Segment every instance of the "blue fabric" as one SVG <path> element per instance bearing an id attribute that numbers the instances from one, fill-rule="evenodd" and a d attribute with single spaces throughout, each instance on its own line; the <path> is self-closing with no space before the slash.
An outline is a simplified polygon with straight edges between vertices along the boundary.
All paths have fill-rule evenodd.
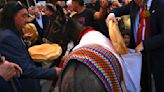
<path id="1" fill-rule="evenodd" d="M 8 60 L 17 64 L 22 68 L 23 72 L 23 74 L 19 80 L 21 84 L 22 87 L 28 89 L 28 90 L 25 90 L 22 91 L 26 92 L 30 92 L 28 91 L 29 89 L 30 91 L 31 92 L 40 92 L 38 91 L 40 88 L 39 81 L 36 79 L 52 79 L 56 78 L 56 74 L 54 69 L 48 69 L 44 68 L 36 67 L 30 57 L 26 47 L 23 41 L 19 35 L 18 32 L 10 30 L 0 30 L 0 53 Z M 26 81 L 27 82 L 24 81 L 28 79 L 28 82 Z M 31 86 L 26 86 L 29 85 Z M 25 78 L 27 79 L 24 79 Z"/>
<path id="2" fill-rule="evenodd" d="M 12 89 L 7 81 L 5 81 L 0 75 L 0 92 L 12 92 Z"/>

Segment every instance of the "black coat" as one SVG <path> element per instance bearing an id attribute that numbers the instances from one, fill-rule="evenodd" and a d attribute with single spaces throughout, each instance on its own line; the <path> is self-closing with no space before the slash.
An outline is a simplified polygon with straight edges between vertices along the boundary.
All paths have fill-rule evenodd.
<path id="1" fill-rule="evenodd" d="M 143 41 L 144 51 L 142 52 L 143 54 L 143 68 L 146 64 L 151 65 L 151 71 L 154 75 L 157 91 L 158 92 L 164 92 L 157 89 L 159 88 L 159 89 L 163 88 L 162 90 L 164 90 L 164 89 L 162 86 L 163 84 L 164 86 L 164 58 L 163 54 L 164 50 L 164 15 L 164 0 L 152 0 L 152 2 L 151 6 L 149 10 L 150 14 L 150 26 L 151 34 L 149 38 Z M 122 7 L 116 9 L 112 11 L 115 15 L 116 16 L 118 16 L 130 14 L 131 22 L 131 39 L 130 46 L 131 48 L 135 48 L 136 46 L 134 39 L 133 31 L 135 20 L 137 13 L 140 9 L 140 7 L 132 0 L 129 4 Z M 146 59 L 146 63 L 144 62 Z"/>
<path id="2" fill-rule="evenodd" d="M 38 44 L 42 43 L 42 39 L 44 36 L 44 32 L 46 31 L 47 25 L 47 16 L 46 15 L 42 15 L 42 19 L 43 27 L 42 29 L 36 20 L 35 18 L 32 22 L 36 27 L 39 35 L 39 36 L 38 40 L 36 44 Z"/>
<path id="3" fill-rule="evenodd" d="M 0 76 L 0 92 L 12 92 L 12 89 L 8 82 L 6 81 Z"/>

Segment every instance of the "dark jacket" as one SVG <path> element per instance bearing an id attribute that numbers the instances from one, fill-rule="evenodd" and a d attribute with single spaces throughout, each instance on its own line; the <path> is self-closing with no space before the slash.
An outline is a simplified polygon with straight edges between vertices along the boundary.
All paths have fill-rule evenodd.
<path id="1" fill-rule="evenodd" d="M 142 52 L 143 54 L 143 67 L 144 69 L 146 65 L 150 65 L 151 63 L 151 72 L 153 72 L 155 80 L 157 91 L 158 92 L 164 92 L 157 89 L 161 89 L 164 90 L 162 86 L 163 84 L 164 86 L 164 78 L 163 80 L 164 74 L 164 55 L 163 57 L 164 47 L 164 14 L 163 9 L 164 11 L 164 0 L 152 0 L 152 2 L 151 6 L 149 10 L 150 14 L 150 27 L 151 33 L 150 37 L 143 41 L 144 51 Z M 135 20 L 137 13 L 140 9 L 140 7 L 132 0 L 129 4 L 122 7 L 116 9 L 112 11 L 115 15 L 116 16 L 118 16 L 130 14 L 131 22 L 131 39 L 130 46 L 131 48 L 135 48 L 136 46 L 134 39 L 134 35 L 133 31 L 135 22 Z M 145 62 L 146 59 L 146 64 Z M 151 91 L 146 91 L 149 92 Z"/>
<path id="2" fill-rule="evenodd" d="M 8 82 L 5 80 L 0 76 L 0 92 L 12 92 L 12 89 Z"/>
<path id="3" fill-rule="evenodd" d="M 40 92 L 39 78 L 40 79 L 52 79 L 56 78 L 56 71 L 53 69 L 40 68 L 36 68 L 33 61 L 31 59 L 24 43 L 19 32 L 12 30 L 7 29 L 5 30 L 0 30 L 0 52 L 4 57 L 5 55 L 6 59 L 17 64 L 22 68 L 23 72 L 23 73 L 20 79 L 19 80 L 23 89 L 23 92 Z"/>
<path id="4" fill-rule="evenodd" d="M 36 27 L 39 35 L 39 36 L 38 40 L 36 44 L 41 44 L 42 43 L 42 39 L 44 36 L 44 32 L 46 31 L 47 25 L 47 16 L 46 15 L 42 15 L 42 19 L 43 27 L 42 29 L 36 20 L 35 18 L 32 22 L 32 24 L 33 22 Z"/>

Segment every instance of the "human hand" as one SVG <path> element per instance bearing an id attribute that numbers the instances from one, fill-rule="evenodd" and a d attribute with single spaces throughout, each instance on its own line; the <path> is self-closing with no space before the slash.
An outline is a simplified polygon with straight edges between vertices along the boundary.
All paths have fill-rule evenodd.
<path id="1" fill-rule="evenodd" d="M 25 33 L 23 36 L 23 38 L 28 40 L 32 40 L 33 33 L 32 33 L 28 32 L 30 33 Z"/>
<path id="2" fill-rule="evenodd" d="M 100 2 L 101 8 L 106 9 L 108 6 L 108 0 L 100 0 Z"/>
<path id="3" fill-rule="evenodd" d="M 56 72 L 57 76 L 59 76 L 62 70 L 62 68 L 55 67 Z"/>
<path id="4" fill-rule="evenodd" d="M 22 69 L 19 67 L 20 66 L 14 63 L 9 62 L 5 60 L 0 66 L 0 76 L 4 78 L 5 80 L 9 80 L 15 76 L 19 77 L 22 73 Z"/>
<path id="5" fill-rule="evenodd" d="M 119 7 L 121 7 L 121 5 L 118 0 L 112 0 L 112 6 Z"/>
<path id="6" fill-rule="evenodd" d="M 115 17 L 114 13 L 110 13 L 106 19 L 105 22 L 106 20 L 106 26 L 109 27 L 109 21 L 112 20 L 117 23 L 117 21 Z"/>
<path id="7" fill-rule="evenodd" d="M 143 51 L 144 50 L 143 43 L 142 41 L 139 45 L 138 44 L 136 48 L 135 49 L 136 54 L 137 53 Z"/>

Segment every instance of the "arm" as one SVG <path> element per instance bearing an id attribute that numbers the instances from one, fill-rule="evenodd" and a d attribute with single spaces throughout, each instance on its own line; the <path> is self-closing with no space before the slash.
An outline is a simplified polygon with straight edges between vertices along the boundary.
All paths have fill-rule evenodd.
<path id="1" fill-rule="evenodd" d="M 111 13 L 114 13 L 116 17 L 121 17 L 122 15 L 126 15 L 130 14 L 130 10 L 131 4 L 134 2 L 132 2 L 126 5 L 124 5 L 120 7 L 116 8 L 111 11 Z"/>
<path id="2" fill-rule="evenodd" d="M 164 16 L 163 18 L 164 14 L 163 10 L 164 8 L 164 3 L 160 2 L 162 3 L 159 3 L 158 8 L 156 10 L 156 14 L 155 14 L 151 16 L 155 16 L 150 18 L 152 18 L 151 20 L 155 22 L 152 26 L 151 24 L 151 30 L 154 34 L 155 31 L 154 37 L 153 35 L 152 37 L 145 40 L 136 47 L 136 51 L 141 51 L 143 50 L 150 51 L 163 48 L 164 46 Z"/>
<path id="3" fill-rule="evenodd" d="M 95 12 L 94 15 L 94 20 L 97 20 L 102 18 L 105 17 L 107 9 L 108 3 L 108 1 L 106 0 L 100 0 L 101 6 L 99 12 Z"/>
<path id="4" fill-rule="evenodd" d="M 23 77 L 38 78 L 49 79 L 53 79 L 57 77 L 55 69 L 40 68 L 36 68 L 27 51 L 26 48 L 22 42 L 18 37 L 11 35 L 10 36 L 6 36 L 1 40 L 0 45 L 1 43 L 0 48 L 1 54 L 5 56 L 8 60 L 13 62 L 17 64 L 22 68 L 23 72 L 22 78 Z"/>
<path id="5" fill-rule="evenodd" d="M 130 3 L 121 7 L 113 9 L 109 14 L 106 19 L 106 24 L 108 28 L 108 24 L 110 20 L 112 20 L 116 22 L 117 22 L 115 17 L 121 17 L 122 15 L 126 15 L 130 14 L 130 10 L 132 9 L 130 9 L 132 5 L 130 5 L 134 3 L 132 2 L 130 2 Z"/>

